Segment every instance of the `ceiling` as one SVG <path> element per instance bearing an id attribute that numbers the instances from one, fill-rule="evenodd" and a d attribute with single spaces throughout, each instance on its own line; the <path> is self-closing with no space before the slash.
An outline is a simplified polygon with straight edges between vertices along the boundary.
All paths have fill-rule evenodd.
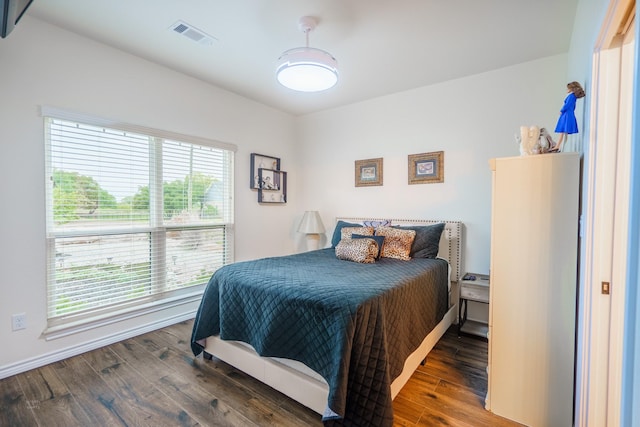
<path id="1" fill-rule="evenodd" d="M 479 73 L 568 51 L 577 0 L 230 0 L 35 0 L 26 14 L 186 74 L 259 102 L 295 115 L 305 114 Z M 283 87 L 275 79 L 276 62 L 282 51 L 305 44 L 304 34 L 297 28 L 301 16 L 314 16 L 320 23 L 309 35 L 309 45 L 330 52 L 338 61 L 340 76 L 338 84 L 328 91 L 317 93 L 299 93 Z M 211 45 L 200 44 L 170 29 L 178 21 L 182 21 L 216 38 Z"/>

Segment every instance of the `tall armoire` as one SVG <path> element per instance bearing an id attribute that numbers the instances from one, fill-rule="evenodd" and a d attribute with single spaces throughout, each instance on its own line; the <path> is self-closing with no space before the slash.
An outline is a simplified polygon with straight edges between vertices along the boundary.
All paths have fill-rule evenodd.
<path id="1" fill-rule="evenodd" d="M 532 427 L 559 427 L 572 425 L 574 389 L 574 368 L 579 219 L 580 155 L 576 153 L 552 153 L 527 156 L 491 159 L 490 163 L 493 177 L 490 281 L 488 387 L 486 408 L 496 414 Z"/>

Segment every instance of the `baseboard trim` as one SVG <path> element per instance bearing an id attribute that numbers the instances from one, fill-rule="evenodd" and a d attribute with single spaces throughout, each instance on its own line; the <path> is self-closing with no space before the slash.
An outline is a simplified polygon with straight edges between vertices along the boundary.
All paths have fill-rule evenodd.
<path id="1" fill-rule="evenodd" d="M 196 310 L 190 310 L 190 311 L 139 326 L 94 340 L 46 354 L 34 357 L 1 367 L 0 368 L 0 379 L 6 378 L 21 373 L 37 368 L 84 353 L 102 347 L 175 324 L 184 321 L 195 318 Z"/>

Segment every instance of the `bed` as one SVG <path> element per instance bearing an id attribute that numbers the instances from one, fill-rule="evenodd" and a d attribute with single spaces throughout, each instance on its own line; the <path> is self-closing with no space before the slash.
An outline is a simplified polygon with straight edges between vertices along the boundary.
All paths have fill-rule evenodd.
<path id="1" fill-rule="evenodd" d="M 288 256 L 234 263 L 218 270 L 209 281 L 194 322 L 192 348 L 195 355 L 202 353 L 216 357 L 249 374 L 321 414 L 326 425 L 359 424 L 386 426 L 393 423 L 392 400 L 443 334 L 456 319 L 457 283 L 460 277 L 462 224 L 456 221 L 408 220 L 365 218 L 337 218 L 337 225 L 376 225 L 420 231 L 444 223 L 444 228 L 436 245 L 437 257 L 406 260 L 382 257 L 369 265 L 337 259 L 339 234 L 333 233 L 332 247 Z"/>

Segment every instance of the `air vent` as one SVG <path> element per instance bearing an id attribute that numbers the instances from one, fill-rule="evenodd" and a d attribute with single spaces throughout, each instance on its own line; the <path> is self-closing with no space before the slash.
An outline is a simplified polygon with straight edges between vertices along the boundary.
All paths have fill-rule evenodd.
<path id="1" fill-rule="evenodd" d="M 192 41 L 202 45 L 211 45 L 214 41 L 218 40 L 214 37 L 209 35 L 198 29 L 193 26 L 182 21 L 178 21 L 169 28 L 173 31 L 186 37 Z"/>

